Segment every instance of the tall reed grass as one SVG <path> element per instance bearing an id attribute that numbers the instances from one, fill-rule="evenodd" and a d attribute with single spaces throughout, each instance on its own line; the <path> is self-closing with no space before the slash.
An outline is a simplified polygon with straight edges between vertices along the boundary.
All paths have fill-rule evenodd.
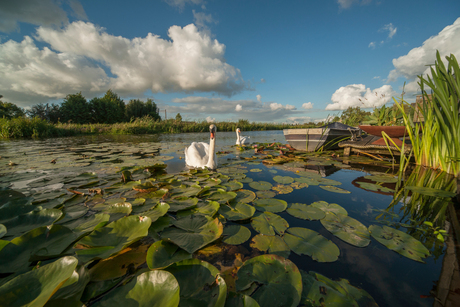
<path id="1" fill-rule="evenodd" d="M 405 126 L 412 144 L 412 150 L 416 164 L 432 168 L 441 170 L 458 177 L 460 170 L 460 119 L 459 115 L 460 75 L 460 70 L 459 65 L 454 55 L 446 56 L 447 62 L 447 67 L 443 64 L 438 51 L 436 63 L 431 68 L 431 76 L 424 77 L 419 75 L 419 82 L 423 97 L 423 104 L 415 106 L 420 110 L 425 122 L 414 122 L 410 113 L 405 110 L 404 106 L 410 105 L 402 98 L 399 102 L 394 98 L 395 103 L 403 114 Z M 430 100 L 425 87 L 431 88 L 431 98 Z"/>

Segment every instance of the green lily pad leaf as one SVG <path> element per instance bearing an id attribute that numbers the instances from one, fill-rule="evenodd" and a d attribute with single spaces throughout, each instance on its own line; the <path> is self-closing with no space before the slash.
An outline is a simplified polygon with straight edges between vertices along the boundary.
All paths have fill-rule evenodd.
<path id="1" fill-rule="evenodd" d="M 258 172 L 262 172 L 262 170 L 258 168 L 253 168 L 255 169 L 250 169 L 250 172 L 254 172 L 254 173 Z M 259 164 L 258 162 L 257 164 Z"/>
<path id="2" fill-rule="evenodd" d="M 212 201 L 216 201 L 221 204 L 224 204 L 236 198 L 237 194 L 234 192 L 227 192 L 219 189 L 219 190 L 212 193 L 207 197 L 207 200 Z"/>
<path id="3" fill-rule="evenodd" d="M 78 263 L 77 259 L 70 256 L 60 258 L 56 261 L 20 275 L 11 280 L 0 287 L 0 306 L 43 306 L 49 299 L 73 273 Z"/>
<path id="4" fill-rule="evenodd" d="M 0 238 L 4 237 L 7 232 L 7 228 L 2 224 L 0 224 Z"/>
<path id="5" fill-rule="evenodd" d="M 121 202 L 123 203 L 118 203 L 111 205 L 107 206 L 105 210 L 102 211 L 102 213 L 109 214 L 110 216 L 109 222 L 115 221 L 118 220 L 123 217 L 127 216 L 131 213 L 132 209 L 132 205 L 130 203 L 126 202 Z"/>
<path id="6" fill-rule="evenodd" d="M 187 187 L 182 185 L 178 188 L 176 188 L 171 191 L 171 195 L 175 198 L 186 199 L 184 198 L 194 197 L 196 196 L 201 192 L 202 188 L 198 186 L 191 186 Z"/>
<path id="7" fill-rule="evenodd" d="M 238 293 L 230 292 L 227 297 L 226 304 L 225 302 L 225 307 L 260 307 L 260 305 L 252 298 L 250 296 Z"/>
<path id="8" fill-rule="evenodd" d="M 176 212 L 180 210 L 185 210 L 196 206 L 199 200 L 198 198 L 179 198 L 181 199 L 176 199 L 168 201 L 168 205 L 171 207 L 167 210 L 170 212 Z"/>
<path id="9" fill-rule="evenodd" d="M 288 222 L 284 219 L 278 215 L 270 212 L 264 212 L 254 217 L 251 222 L 252 227 L 258 232 L 265 235 L 275 235 L 276 232 L 280 235 L 283 235 L 285 231 L 289 226 Z"/>
<path id="10" fill-rule="evenodd" d="M 180 298 L 181 306 L 224 307 L 227 293 L 227 286 L 224 280 L 219 273 L 219 270 L 207 262 L 196 259 L 188 259 L 177 262 L 165 269 L 167 271 L 173 274 L 179 283 L 180 291 Z"/>
<path id="11" fill-rule="evenodd" d="M 33 211 L 37 207 L 34 205 L 32 205 L 33 197 L 27 197 L 23 194 L 14 190 L 6 189 L 8 190 L 0 190 L 0 199 L 2 199 L 4 203 L 0 207 L 0 224 L 10 219 L 23 214 Z"/>
<path id="12" fill-rule="evenodd" d="M 222 234 L 223 230 L 223 226 L 218 219 L 210 220 L 204 216 L 200 215 L 192 215 L 180 219 L 174 222 L 174 225 L 179 228 L 170 227 L 164 230 L 161 235 L 161 239 L 167 239 L 171 241 L 188 252 L 192 253 L 212 242 L 218 239 Z"/>
<path id="13" fill-rule="evenodd" d="M 346 194 L 350 194 L 351 192 L 347 190 L 330 185 L 320 185 L 319 187 L 327 191 L 333 192 L 335 193 Z"/>
<path id="14" fill-rule="evenodd" d="M 317 220 L 321 219 L 325 217 L 325 212 L 322 210 L 316 207 L 309 205 L 298 203 L 292 203 L 286 211 L 291 215 L 298 218 L 306 220 Z"/>
<path id="15" fill-rule="evenodd" d="M 292 177 L 286 176 L 274 176 L 273 179 L 276 182 L 282 184 L 289 184 L 294 182 L 294 179 Z"/>
<path id="16" fill-rule="evenodd" d="M 249 183 L 249 186 L 254 189 L 260 191 L 266 191 L 271 189 L 272 188 L 272 184 L 268 182 L 264 181 L 254 181 Z"/>
<path id="17" fill-rule="evenodd" d="M 63 209 L 64 216 L 55 223 L 58 224 L 63 224 L 77 219 L 83 216 L 87 213 L 89 209 L 86 207 L 82 205 L 77 205 L 69 206 L 68 208 L 67 204 Z"/>
<path id="18" fill-rule="evenodd" d="M 52 209 L 45 209 L 41 210 L 41 207 L 37 207 L 35 210 L 22 215 L 16 217 L 4 223 L 4 225 L 8 230 L 7 236 L 16 236 L 23 233 L 35 228 L 42 226 L 50 225 L 60 218 L 62 214 L 62 210 Z"/>
<path id="19" fill-rule="evenodd" d="M 66 299 L 71 299 L 80 300 L 83 292 L 86 286 L 90 280 L 90 276 L 88 271 L 86 267 L 79 265 L 75 270 L 73 274 L 59 289 L 56 293 L 52 296 L 51 301 Z"/>
<path id="20" fill-rule="evenodd" d="M 398 178 L 394 176 L 390 175 L 367 175 L 369 176 L 364 176 L 365 179 L 368 179 L 376 182 L 385 183 L 396 183 L 398 180 Z"/>
<path id="21" fill-rule="evenodd" d="M 193 255 L 180 248 L 176 245 L 166 241 L 161 240 L 156 242 L 150 246 L 147 253 L 146 260 L 148 266 L 151 270 L 164 268 L 176 262 L 186 259 L 191 259 Z"/>
<path id="22" fill-rule="evenodd" d="M 223 241 L 224 242 L 231 245 L 239 245 L 247 241 L 251 237 L 251 233 L 250 231 L 247 227 L 239 225 L 229 225 L 231 226 L 226 226 L 223 231 L 223 236 L 225 236 L 225 240 L 224 238 Z"/>
<path id="23" fill-rule="evenodd" d="M 301 304 L 309 306 L 314 306 L 316 303 L 321 301 L 325 306 L 333 305 L 342 306 L 371 306 L 376 307 L 378 306 L 370 295 L 365 291 L 352 286 L 347 280 L 343 279 L 337 282 L 329 279 L 322 275 L 311 271 L 307 273 L 301 270 L 303 287 Z"/>
<path id="24" fill-rule="evenodd" d="M 352 245 L 359 247 L 364 247 L 370 244 L 370 235 L 367 227 L 358 221 L 346 215 L 327 212 L 325 218 L 321 220 L 322 225 L 330 232 L 342 240 Z"/>
<path id="25" fill-rule="evenodd" d="M 136 206 L 141 206 L 145 204 L 146 199 L 144 198 L 136 198 L 134 201 L 130 202 L 133 207 Z"/>
<path id="26" fill-rule="evenodd" d="M 319 181 L 321 185 L 328 185 L 330 186 L 341 185 L 342 183 L 338 181 L 326 178 L 320 178 L 322 179 L 317 179 L 318 183 Z"/>
<path id="27" fill-rule="evenodd" d="M 456 193 L 451 192 L 443 190 L 436 189 L 427 187 L 413 186 L 405 186 L 404 189 L 409 190 L 413 192 L 418 193 L 429 196 L 438 197 L 442 197 L 451 198 L 456 196 Z"/>
<path id="28" fill-rule="evenodd" d="M 250 183 L 254 181 L 251 177 L 246 177 L 242 179 L 240 179 L 238 180 L 242 183 Z"/>
<path id="29" fill-rule="evenodd" d="M 293 252 L 299 255 L 304 254 L 310 256 L 314 260 L 320 262 L 333 262 L 337 260 L 340 253 L 340 251 L 336 244 L 327 239 L 317 232 L 309 229 L 297 227 L 289 228 L 284 236 L 284 240 Z"/>
<path id="30" fill-rule="evenodd" d="M 288 194 L 292 192 L 293 190 L 293 188 L 291 186 L 287 185 L 280 185 L 282 184 L 278 185 L 271 188 L 276 191 L 280 194 Z"/>
<path id="31" fill-rule="evenodd" d="M 161 202 L 149 210 L 142 213 L 143 216 L 146 216 L 150 218 L 152 222 L 152 223 L 159 219 L 161 217 L 165 215 L 168 211 L 170 207 L 169 204 L 168 204 L 164 202 Z"/>
<path id="32" fill-rule="evenodd" d="M 272 191 L 257 191 L 256 194 L 258 198 L 272 198 L 276 196 L 276 193 Z"/>
<path id="33" fill-rule="evenodd" d="M 76 243 L 89 248 L 86 249 L 80 249 L 76 251 L 76 253 L 80 261 L 84 263 L 96 258 L 102 259 L 107 258 L 116 254 L 123 249 L 134 242 L 148 235 L 148 229 L 152 223 L 149 217 L 142 217 L 134 215 L 125 217 L 111 223 L 105 226 L 95 230 L 91 233 Z"/>
<path id="34" fill-rule="evenodd" d="M 429 251 L 422 243 L 411 236 L 401 231 L 387 226 L 382 226 L 372 225 L 368 228 L 373 238 L 388 248 L 410 259 L 420 262 L 424 262 L 422 259 L 430 255 Z"/>
<path id="35" fill-rule="evenodd" d="M 297 307 L 301 299 L 302 287 L 302 280 L 301 275 L 297 267 L 289 260 L 276 255 L 261 255 L 248 260 L 244 263 L 242 267 L 238 270 L 236 284 L 236 290 L 241 293 L 251 295 L 251 297 L 257 301 L 260 306 L 293 307 Z"/>
<path id="36" fill-rule="evenodd" d="M 256 209 L 263 212 L 267 211 L 275 213 L 282 212 L 287 209 L 287 202 L 283 200 L 271 198 L 269 199 L 258 199 L 254 201 L 254 205 Z"/>
<path id="37" fill-rule="evenodd" d="M 245 220 L 252 217 L 254 215 L 255 209 L 254 207 L 245 203 L 240 202 L 234 205 L 233 204 L 229 205 L 222 205 L 219 210 L 219 213 L 223 215 L 227 220 L 236 221 L 241 220 Z"/>
<path id="38" fill-rule="evenodd" d="M 140 306 L 173 307 L 178 307 L 180 298 L 179 294 L 180 292 L 179 284 L 175 277 L 169 272 L 158 270 L 146 272 L 133 279 L 125 285 L 114 290 L 103 296 L 101 300 L 97 301 L 93 306 Z"/>
<path id="39" fill-rule="evenodd" d="M 290 186 L 295 189 L 298 189 L 307 188 L 310 186 L 307 183 L 295 182 L 290 185 Z"/>
<path id="40" fill-rule="evenodd" d="M 263 235 L 259 234 L 254 236 L 250 244 L 251 247 L 270 254 L 274 254 L 286 258 L 288 258 L 290 254 L 290 249 L 281 237 L 277 236 Z"/>
<path id="41" fill-rule="evenodd" d="M 316 186 L 320 184 L 320 183 L 317 179 L 305 177 L 301 177 L 299 178 L 295 178 L 295 181 L 300 183 L 304 183 L 312 186 Z"/>
<path id="42" fill-rule="evenodd" d="M 341 206 L 337 204 L 333 203 L 328 203 L 324 201 L 316 201 L 318 202 L 311 203 L 310 206 L 318 208 L 325 212 L 331 212 L 335 214 L 339 214 L 348 215 L 348 212 Z"/>
<path id="43" fill-rule="evenodd" d="M 0 250 L 0 273 L 10 273 L 18 271 L 29 265 L 29 263 L 33 261 L 47 259 L 55 257 L 59 255 L 76 239 L 76 235 L 68 228 L 60 225 L 54 225 L 50 227 L 44 226 L 36 228 L 19 237 L 15 238 L 8 244 Z"/>
<path id="44" fill-rule="evenodd" d="M 235 191 L 243 188 L 243 184 L 237 181 L 230 181 L 221 185 L 224 186 L 227 188 L 227 191 Z"/>
<path id="45" fill-rule="evenodd" d="M 395 192 L 395 190 L 382 186 L 378 184 L 371 183 L 365 182 L 355 182 L 361 187 L 359 188 L 365 189 L 371 191 L 379 191 L 387 193 L 391 193 Z"/>
<path id="46" fill-rule="evenodd" d="M 10 241 L 4 240 L 0 240 L 0 252 L 8 243 L 9 245 Z"/>
<path id="47" fill-rule="evenodd" d="M 91 232 L 106 225 L 110 219 L 110 215 L 102 213 L 99 213 L 87 218 L 78 220 L 67 224 L 65 226 L 69 228 L 80 237 L 90 233 Z"/>
<path id="48" fill-rule="evenodd" d="M 206 215 L 212 217 L 219 210 L 220 206 L 221 205 L 217 202 L 213 201 L 208 201 L 210 202 L 199 202 L 197 206 L 197 207 L 187 210 L 185 210 L 177 212 L 176 217 L 181 218 L 190 215 L 195 214 L 199 214 Z"/>
<path id="49" fill-rule="evenodd" d="M 253 191 L 247 190 L 240 190 L 236 192 L 237 195 L 235 199 L 233 200 L 236 202 L 249 203 L 253 201 L 256 197 L 255 193 Z"/>

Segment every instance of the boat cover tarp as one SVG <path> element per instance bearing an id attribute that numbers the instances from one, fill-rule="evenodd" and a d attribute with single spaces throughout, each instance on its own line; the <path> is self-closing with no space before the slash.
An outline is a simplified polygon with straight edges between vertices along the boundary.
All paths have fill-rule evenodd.
<path id="1" fill-rule="evenodd" d="M 350 128 L 352 130 L 357 130 L 360 128 L 356 128 L 339 122 L 335 122 L 319 127 L 322 128 L 338 129 L 341 130 L 348 130 Z"/>

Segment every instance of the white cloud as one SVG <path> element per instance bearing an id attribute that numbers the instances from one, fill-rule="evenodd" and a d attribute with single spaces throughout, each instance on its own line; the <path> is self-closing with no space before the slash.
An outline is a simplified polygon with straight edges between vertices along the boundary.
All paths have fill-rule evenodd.
<path id="1" fill-rule="evenodd" d="M 217 21 L 213 19 L 211 14 L 208 14 L 208 15 L 203 12 L 197 12 L 194 10 L 192 10 L 194 18 L 194 23 L 199 29 L 204 30 L 210 33 L 207 24 L 213 23 L 217 23 Z"/>
<path id="2" fill-rule="evenodd" d="M 266 81 L 263 77 L 260 81 L 261 83 L 265 83 Z"/>
<path id="3" fill-rule="evenodd" d="M 281 109 L 283 108 L 282 104 L 276 103 L 271 103 L 270 106 L 271 110 L 276 110 Z"/>
<path id="4" fill-rule="evenodd" d="M 184 8 L 186 4 L 197 5 L 201 5 L 203 9 L 204 8 L 205 2 L 204 0 L 164 0 L 165 2 L 171 6 L 177 7 L 182 10 Z"/>
<path id="5" fill-rule="evenodd" d="M 337 0 L 337 2 L 339 5 L 340 9 L 347 9 L 351 7 L 351 6 L 355 4 L 366 5 L 371 3 L 373 1 L 371 0 Z"/>
<path id="6" fill-rule="evenodd" d="M 369 43 L 368 47 L 374 49 L 375 49 L 376 43 L 374 42 L 370 42 L 372 43 Z"/>
<path id="7" fill-rule="evenodd" d="M 388 31 L 388 38 L 390 39 L 395 35 L 397 31 L 397 27 L 394 27 L 392 23 L 388 23 L 390 24 L 384 25 L 381 29 L 381 31 Z"/>
<path id="8" fill-rule="evenodd" d="M 57 0 L 42 0 L 38 1 L 34 0 L 23 0 L 21 1 L 0 1 L 0 32 L 10 32 L 19 30 L 19 22 L 29 23 L 35 25 L 41 25 L 48 26 L 55 25 L 59 26 L 67 24 L 68 20 L 66 12 L 61 8 L 62 2 Z M 76 0 L 68 1 L 73 12 L 71 13 L 81 19 L 87 19 L 86 15 L 80 3 Z"/>
<path id="9" fill-rule="evenodd" d="M 260 102 L 261 102 L 261 95 L 256 95 L 257 101 Z"/>
<path id="10" fill-rule="evenodd" d="M 301 116 L 296 116 L 292 117 L 288 117 L 287 120 L 289 122 L 296 124 L 298 123 L 299 124 L 307 123 L 312 121 L 312 119 L 311 117 Z"/>
<path id="11" fill-rule="evenodd" d="M 287 104 L 285 107 L 286 110 L 296 110 L 296 107 L 292 105 Z"/>
<path id="12" fill-rule="evenodd" d="M 400 77 L 404 77 L 410 81 L 405 88 L 406 92 L 414 92 L 418 90 L 417 80 L 416 79 L 418 75 L 425 74 L 429 72 L 428 64 L 434 64 L 436 57 L 436 49 L 440 52 L 441 58 L 444 59 L 446 55 L 454 54 L 458 59 L 460 56 L 460 17 L 453 24 L 446 27 L 436 35 L 425 40 L 422 46 L 414 48 L 407 54 L 393 60 L 394 69 L 388 74 L 388 82 L 394 82 Z"/>
<path id="13" fill-rule="evenodd" d="M 302 104 L 302 108 L 308 110 L 308 109 L 312 109 L 313 107 L 313 103 L 309 102 L 308 103 L 304 103 Z"/>
<path id="14" fill-rule="evenodd" d="M 209 117 L 206 117 L 206 121 L 209 123 L 214 123 L 216 119 L 215 118 L 211 118 L 211 116 L 207 116 Z"/>
<path id="15" fill-rule="evenodd" d="M 331 100 L 334 103 L 326 105 L 326 110 L 345 110 L 349 107 L 356 107 L 365 108 L 378 107 L 390 101 L 395 93 L 390 85 L 383 85 L 382 87 L 372 90 L 370 88 L 366 88 L 364 84 L 354 84 L 341 87 L 332 95 Z"/>
<path id="16" fill-rule="evenodd" d="M 236 110 L 238 112 L 242 110 L 242 108 L 241 104 L 237 104 L 235 108 L 235 112 Z"/>
<path id="17" fill-rule="evenodd" d="M 121 95 L 140 95 L 150 88 L 154 92 L 214 92 L 229 96 L 248 88 L 238 69 L 226 63 L 224 58 L 225 46 L 205 33 L 199 31 L 193 23 L 184 27 L 174 26 L 170 27 L 168 34 L 171 40 L 165 40 L 150 33 L 144 38 L 129 39 L 111 35 L 91 23 L 79 21 L 70 24 L 62 30 L 42 27 L 37 28 L 37 39 L 49 45 L 52 49 L 45 47 L 41 51 L 30 37 L 25 37 L 21 43 L 10 41 L 0 45 L 0 87 L 6 99 L 22 106 L 52 98 L 57 99 L 81 90 L 84 95 L 99 95 L 110 88 Z M 109 69 L 113 76 L 107 76 L 103 68 Z"/>

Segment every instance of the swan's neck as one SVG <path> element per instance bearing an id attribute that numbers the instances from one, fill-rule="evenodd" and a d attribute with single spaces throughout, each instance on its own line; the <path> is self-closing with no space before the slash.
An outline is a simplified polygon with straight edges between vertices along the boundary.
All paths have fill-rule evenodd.
<path id="1" fill-rule="evenodd" d="M 239 146 L 241 146 L 241 140 L 240 135 L 238 130 L 236 131 L 237 137 L 237 141 Z"/>
<path id="2" fill-rule="evenodd" d="M 214 158 L 215 154 L 215 138 L 211 138 L 210 140 L 209 149 L 209 154 L 208 167 L 214 168 L 215 164 Z"/>

